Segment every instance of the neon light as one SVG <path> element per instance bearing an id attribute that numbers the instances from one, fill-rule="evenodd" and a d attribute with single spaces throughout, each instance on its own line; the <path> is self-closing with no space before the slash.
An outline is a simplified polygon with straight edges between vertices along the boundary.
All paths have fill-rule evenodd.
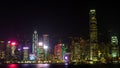
<path id="1" fill-rule="evenodd" d="M 13 45 L 13 46 L 17 44 L 14 42 L 12 42 L 11 45 Z"/>
<path id="2" fill-rule="evenodd" d="M 29 47 L 23 47 L 23 49 L 29 49 Z"/>

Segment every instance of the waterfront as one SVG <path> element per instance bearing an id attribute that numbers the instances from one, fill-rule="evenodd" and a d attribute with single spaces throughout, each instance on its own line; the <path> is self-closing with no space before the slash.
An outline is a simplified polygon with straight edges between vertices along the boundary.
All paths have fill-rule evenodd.
<path id="1" fill-rule="evenodd" d="M 117 64 L 106 64 L 92 65 L 73 65 L 59 64 L 2 64 L 1 63 L 0 68 L 119 68 L 119 65 Z"/>

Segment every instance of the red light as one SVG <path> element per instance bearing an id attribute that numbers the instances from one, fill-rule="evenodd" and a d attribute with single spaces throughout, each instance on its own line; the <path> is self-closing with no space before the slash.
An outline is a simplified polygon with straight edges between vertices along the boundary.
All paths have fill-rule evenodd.
<path id="1" fill-rule="evenodd" d="M 13 46 L 17 44 L 14 42 L 12 42 L 11 45 L 13 45 Z"/>
<path id="2" fill-rule="evenodd" d="M 9 63 L 8 68 L 18 68 L 18 65 L 16 64 L 10 64 Z"/>

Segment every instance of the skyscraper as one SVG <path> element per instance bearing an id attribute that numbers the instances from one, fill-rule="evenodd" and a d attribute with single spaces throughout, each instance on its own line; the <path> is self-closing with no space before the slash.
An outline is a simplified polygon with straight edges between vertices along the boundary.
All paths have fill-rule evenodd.
<path id="1" fill-rule="evenodd" d="M 43 37 L 43 47 L 47 47 L 48 48 L 44 48 L 44 52 L 45 60 L 49 59 L 48 58 L 49 52 L 48 54 L 49 50 L 48 51 L 49 47 L 48 49 L 49 45 L 49 35 L 48 34 L 44 34 Z"/>
<path id="2" fill-rule="evenodd" d="M 112 57 L 115 58 L 119 57 L 119 49 L 118 40 L 117 36 L 112 36 L 111 38 L 112 50 Z"/>
<path id="3" fill-rule="evenodd" d="M 23 47 L 23 60 L 28 60 L 29 52 L 28 51 L 29 47 Z"/>
<path id="4" fill-rule="evenodd" d="M 32 53 L 35 54 L 37 53 L 37 49 L 38 41 L 38 35 L 36 29 L 33 34 L 32 45 Z"/>
<path id="5" fill-rule="evenodd" d="M 96 14 L 96 10 L 95 9 L 91 9 L 89 13 L 89 21 L 90 31 L 89 29 L 90 35 L 90 60 L 95 60 L 93 59 L 97 58 L 97 52 L 98 46 L 97 33 L 97 25 Z"/>
<path id="6" fill-rule="evenodd" d="M 44 34 L 43 37 L 43 44 L 49 46 L 49 35 L 48 34 Z"/>

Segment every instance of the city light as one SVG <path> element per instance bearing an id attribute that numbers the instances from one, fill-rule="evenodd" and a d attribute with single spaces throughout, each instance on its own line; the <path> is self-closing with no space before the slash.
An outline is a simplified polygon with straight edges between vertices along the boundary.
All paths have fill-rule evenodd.
<path id="1" fill-rule="evenodd" d="M 29 47 L 23 47 L 23 49 L 29 49 Z"/>
<path id="2" fill-rule="evenodd" d="M 65 56 L 65 60 L 68 60 L 68 58 L 69 57 Z"/>
<path id="3" fill-rule="evenodd" d="M 48 49 L 48 46 L 44 45 L 44 49 Z"/>
<path id="4" fill-rule="evenodd" d="M 31 60 L 35 60 L 35 54 L 29 54 L 29 59 Z"/>
<path id="5" fill-rule="evenodd" d="M 12 43 L 10 42 L 12 41 L 8 41 L 8 44 Z"/>
<path id="6" fill-rule="evenodd" d="M 39 42 L 38 45 L 41 46 L 44 44 L 41 42 Z"/>
<path id="7" fill-rule="evenodd" d="M 17 44 L 14 42 L 12 42 L 11 45 L 15 46 Z"/>
<path id="8" fill-rule="evenodd" d="M 19 51 L 22 49 L 18 48 L 18 52 Z"/>

